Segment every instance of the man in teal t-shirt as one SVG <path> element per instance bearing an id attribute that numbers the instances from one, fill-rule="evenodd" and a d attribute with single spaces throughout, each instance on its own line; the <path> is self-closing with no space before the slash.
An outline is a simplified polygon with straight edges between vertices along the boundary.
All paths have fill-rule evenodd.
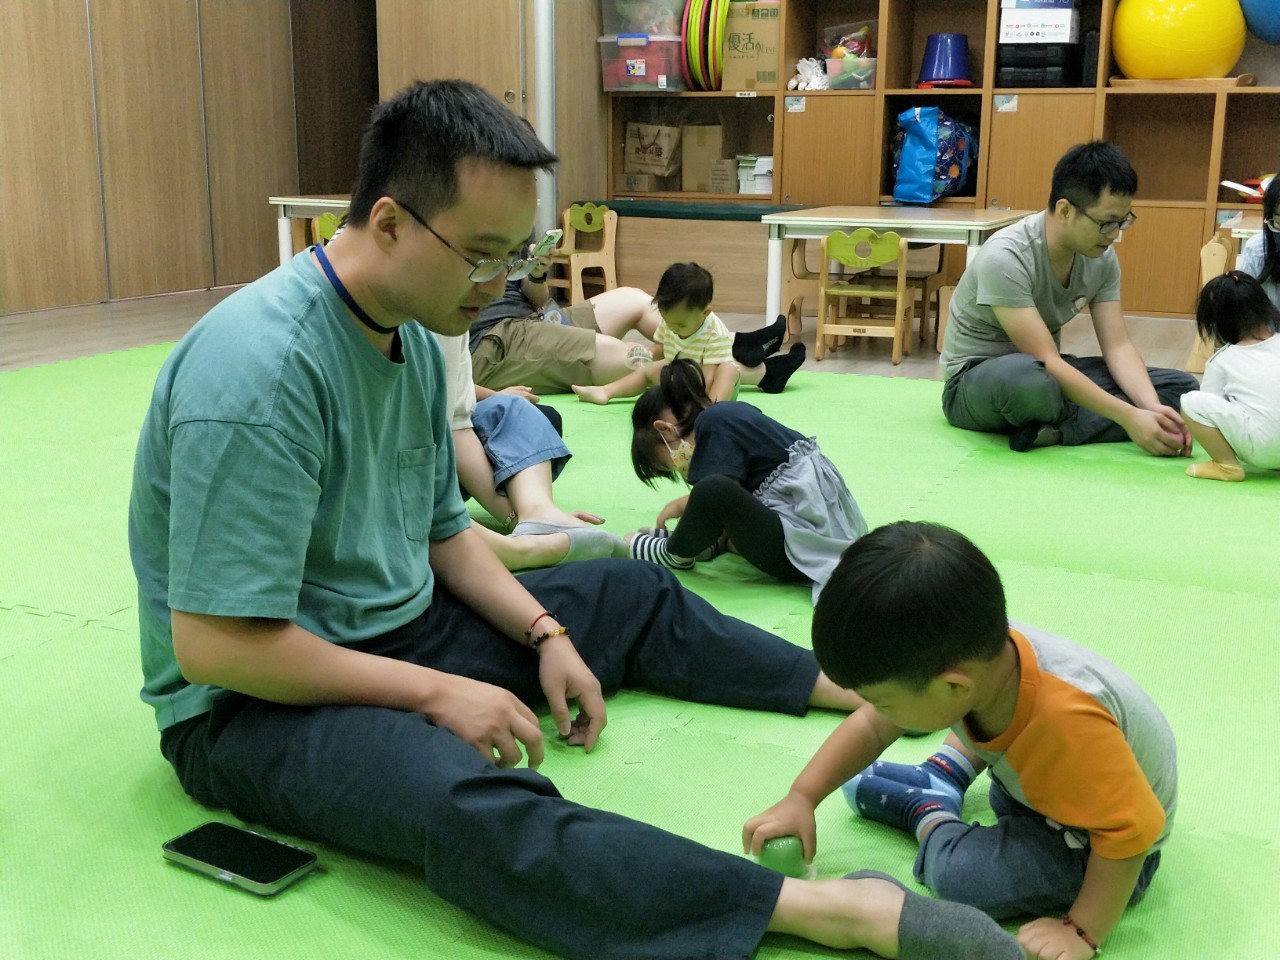
<path id="1" fill-rule="evenodd" d="M 1181 371 L 1147 367 L 1129 335 L 1120 304 L 1120 267 L 1112 246 L 1137 217 L 1130 211 L 1138 177 L 1118 147 L 1100 141 L 1072 147 L 1054 169 L 1049 208 L 1002 230 L 983 246 L 963 275 L 951 301 L 941 360 L 946 378 L 942 405 L 949 424 L 971 430 L 1009 433 L 1010 448 L 1022 453 L 1036 446 L 1131 440 L 1158 457 L 1189 455 L 1190 437 L 1178 411 L 1181 394 L 1198 387 L 1195 378 Z M 1103 354 L 1099 357 L 1078 357 L 1060 354 L 1060 328 L 1087 308 Z"/>
<path id="2" fill-rule="evenodd" d="M 619 559 L 589 561 L 513 577 L 472 530 L 458 494 L 442 358 L 431 333 L 460 335 L 517 270 L 536 207 L 536 173 L 556 160 L 519 118 L 473 84 L 443 81 L 415 85 L 376 109 L 365 136 L 347 230 L 224 300 L 185 337 L 159 374 L 138 445 L 129 518 L 129 545 L 139 585 L 144 698 L 155 710 L 163 752 L 191 797 L 254 823 L 417 866 L 431 891 L 527 941 L 559 955 L 612 958 L 750 955 L 768 928 L 850 945 L 911 952 L 895 945 L 939 941 L 954 955 L 985 955 L 1005 934 L 979 914 L 915 897 L 879 877 L 806 883 L 629 819 L 569 802 L 537 770 L 545 748 L 535 707 L 546 704 L 561 737 L 590 751 L 606 723 L 604 694 L 629 684 L 681 699 L 801 714 L 811 705 L 848 710 L 859 702 L 820 674 L 812 653 L 713 609 L 657 565 Z"/>

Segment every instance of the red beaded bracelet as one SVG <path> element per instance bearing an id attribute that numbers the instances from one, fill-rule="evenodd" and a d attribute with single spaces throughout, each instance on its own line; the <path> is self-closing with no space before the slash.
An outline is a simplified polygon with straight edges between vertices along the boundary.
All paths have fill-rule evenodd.
<path id="1" fill-rule="evenodd" d="M 1062 921 L 1064 926 L 1072 927 L 1077 935 L 1081 939 L 1094 951 L 1095 956 L 1101 953 L 1099 945 L 1091 938 L 1091 936 L 1068 915 Z"/>

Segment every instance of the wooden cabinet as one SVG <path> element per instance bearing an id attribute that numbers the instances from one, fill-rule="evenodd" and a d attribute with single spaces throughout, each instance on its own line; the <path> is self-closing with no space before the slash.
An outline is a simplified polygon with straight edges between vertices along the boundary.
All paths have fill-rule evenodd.
<path id="1" fill-rule="evenodd" d="M 811 205 L 874 205 L 878 194 L 879 140 L 875 118 L 877 103 L 872 94 L 842 96 L 823 93 L 786 97 L 787 106 L 782 118 L 782 164 L 774 163 L 781 181 L 779 190 L 781 202 Z"/>
<path id="2" fill-rule="evenodd" d="M 897 115 L 911 106 L 934 105 L 974 126 L 980 147 L 974 179 L 967 193 L 940 202 L 954 205 L 1038 208 L 1047 203 L 1053 166 L 1069 146 L 1095 138 L 1111 139 L 1127 153 L 1139 174 L 1138 223 L 1126 236 L 1121 255 L 1126 265 L 1124 308 L 1131 313 L 1190 315 L 1194 298 L 1199 248 L 1225 216 L 1256 208 L 1217 184 L 1222 179 L 1243 180 L 1274 169 L 1280 150 L 1280 87 L 1226 88 L 1219 86 L 1109 86 L 1109 78 L 1120 74 L 1110 53 L 1110 24 L 1119 0 L 1080 0 L 1081 36 L 1097 31 L 1099 50 L 1097 70 L 1077 88 L 1002 88 L 995 84 L 1001 0 L 779 0 L 782 25 L 777 72 L 781 86 L 794 74 L 797 58 L 815 56 L 827 27 L 875 20 L 878 77 L 874 91 L 763 92 L 744 109 L 736 92 L 667 94 L 613 94 L 608 128 L 611 188 L 622 169 L 622 141 L 627 120 L 646 115 L 683 123 L 682 116 L 719 113 L 756 152 L 774 152 L 774 202 L 816 205 L 892 202 L 892 143 Z M 972 88 L 922 90 L 915 87 L 931 33 L 963 33 L 967 36 Z M 621 192 L 611 189 L 611 195 L 714 201 L 767 199 L 759 196 Z"/>
<path id="3" fill-rule="evenodd" d="M 1060 156 L 1071 146 L 1091 139 L 1094 120 L 1096 96 L 1091 90 L 1081 91 L 1000 93 L 994 97 L 985 145 L 988 157 L 986 198 L 988 205 L 1022 209 L 1038 209 L 1047 205 L 1053 168 Z"/>

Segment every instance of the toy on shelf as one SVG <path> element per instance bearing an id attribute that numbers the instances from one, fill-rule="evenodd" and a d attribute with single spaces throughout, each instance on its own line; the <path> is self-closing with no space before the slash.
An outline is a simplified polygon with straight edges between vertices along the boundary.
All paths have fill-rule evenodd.
<path id="1" fill-rule="evenodd" d="M 1113 51 L 1116 62 L 1126 77 L 1132 79 L 1161 80 L 1226 77 L 1239 60 L 1245 45 L 1245 19 L 1238 0 L 1121 0 L 1112 21 Z"/>
<path id="2" fill-rule="evenodd" d="M 1249 31 L 1265 42 L 1274 45 L 1280 45 L 1280 3 L 1275 0 L 1240 0 L 1243 13 Z"/>
<path id="3" fill-rule="evenodd" d="M 803 58 L 796 62 L 797 75 L 791 78 L 786 87 L 790 90 L 821 90 L 828 89 L 830 85 L 823 61 L 817 58 Z"/>
<path id="4" fill-rule="evenodd" d="M 826 76 L 830 89 L 872 89 L 875 85 L 877 60 L 874 49 L 873 20 L 827 28 L 824 32 L 822 49 L 826 57 Z"/>
<path id="5" fill-rule="evenodd" d="M 960 33 L 935 33 L 928 36 L 919 76 L 916 84 L 917 88 L 950 87 L 973 87 L 970 72 L 967 35 Z"/>

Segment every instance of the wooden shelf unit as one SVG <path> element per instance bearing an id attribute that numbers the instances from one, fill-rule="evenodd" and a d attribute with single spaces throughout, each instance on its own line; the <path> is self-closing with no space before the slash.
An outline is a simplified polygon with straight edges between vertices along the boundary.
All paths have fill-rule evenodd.
<path id="1" fill-rule="evenodd" d="M 1272 170 L 1280 156 L 1280 87 L 1111 87 L 1107 80 L 1121 74 L 1111 54 L 1110 25 L 1118 0 L 1080 0 L 1081 40 L 1091 29 L 1100 31 L 1099 66 L 1083 87 L 1003 89 L 995 86 L 1000 1 L 994 0 L 781 0 L 778 76 L 783 88 L 744 98 L 733 91 L 681 94 L 616 94 L 609 96 L 610 187 L 620 172 L 626 121 L 722 123 L 726 156 L 739 152 L 773 153 L 775 174 L 773 196 L 696 194 L 679 192 L 614 194 L 695 201 L 865 205 L 892 202 L 891 154 L 896 115 L 911 105 L 936 105 L 974 125 L 980 147 L 972 192 L 947 204 L 1038 209 L 1047 203 L 1052 167 L 1068 146 L 1098 137 L 1113 140 L 1126 152 L 1139 175 L 1139 223 L 1117 250 L 1126 267 L 1125 310 L 1138 314 L 1190 316 L 1198 285 L 1198 249 L 1216 229 L 1219 215 L 1251 208 L 1234 191 L 1218 186 L 1221 179 L 1241 181 Z M 824 27 L 876 20 L 877 88 L 870 91 L 789 91 L 784 88 L 799 58 L 816 55 Z M 914 89 L 929 35 L 941 31 L 968 35 L 972 88 Z"/>

